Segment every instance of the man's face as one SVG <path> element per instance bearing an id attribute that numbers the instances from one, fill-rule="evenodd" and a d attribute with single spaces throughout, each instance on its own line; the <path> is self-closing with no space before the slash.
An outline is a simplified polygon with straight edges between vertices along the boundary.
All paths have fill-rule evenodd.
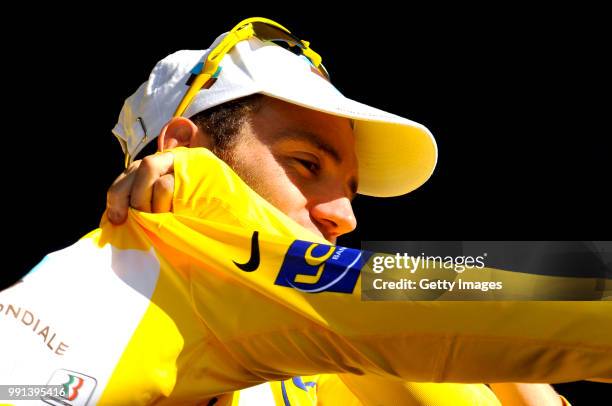
<path id="1" fill-rule="evenodd" d="M 260 108 L 252 116 L 251 121 L 243 125 L 235 145 L 225 158 L 234 169 L 255 191 L 298 223 L 334 243 L 337 237 L 355 229 L 356 221 L 350 203 L 357 190 L 358 169 L 353 131 L 349 120 L 304 108 L 272 98 L 265 98 Z"/>

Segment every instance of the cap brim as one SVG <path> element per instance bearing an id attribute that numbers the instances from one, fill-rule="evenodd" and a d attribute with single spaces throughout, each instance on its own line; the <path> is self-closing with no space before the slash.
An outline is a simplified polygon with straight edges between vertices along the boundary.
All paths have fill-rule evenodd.
<path id="1" fill-rule="evenodd" d="M 290 87 L 279 91 L 263 91 L 264 94 L 304 107 L 330 114 L 355 120 L 356 152 L 359 164 L 359 184 L 358 193 L 378 197 L 389 197 L 402 195 L 411 192 L 425 183 L 433 173 L 437 162 L 437 147 L 434 137 L 428 129 L 420 124 L 347 98 L 338 92 L 324 95 L 314 92 L 303 93 L 290 91 Z M 309 99 L 308 94 L 317 94 L 316 99 Z"/>

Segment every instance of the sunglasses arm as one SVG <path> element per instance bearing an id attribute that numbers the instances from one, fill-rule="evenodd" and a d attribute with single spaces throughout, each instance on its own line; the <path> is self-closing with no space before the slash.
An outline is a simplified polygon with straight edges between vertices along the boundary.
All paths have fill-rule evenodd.
<path id="1" fill-rule="evenodd" d="M 205 65 L 201 73 L 196 77 L 175 111 L 173 117 L 181 116 L 185 111 L 197 93 L 201 90 L 208 80 L 216 74 L 218 70 L 220 61 L 237 43 L 253 36 L 254 32 L 252 25 L 249 24 L 239 29 L 232 30 L 228 34 L 207 56 Z"/>
<path id="2" fill-rule="evenodd" d="M 302 50 L 303 55 L 309 58 L 317 68 L 321 65 L 322 61 L 322 59 L 320 55 L 311 49 L 309 47 L 309 43 L 306 41 L 302 41 L 306 48 Z"/>

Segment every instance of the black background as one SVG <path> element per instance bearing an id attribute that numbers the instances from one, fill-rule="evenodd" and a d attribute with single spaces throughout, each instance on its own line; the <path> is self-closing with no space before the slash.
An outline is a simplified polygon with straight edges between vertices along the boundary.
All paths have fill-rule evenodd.
<path id="1" fill-rule="evenodd" d="M 428 8 L 417 6 L 354 5 L 332 15 L 319 4 L 289 3 L 273 8 L 245 8 L 229 3 L 212 7 L 180 4 L 137 8 L 49 8 L 7 13 L 4 20 L 16 20 L 18 29 L 5 30 L 5 97 L 11 96 L 4 122 L 4 169 L 2 202 L 4 215 L 3 284 L 10 284 L 41 260 L 46 253 L 66 247 L 97 226 L 105 205 L 106 189 L 122 170 L 123 154 L 111 132 L 124 99 L 136 90 L 158 60 L 179 49 L 202 49 L 243 18 L 259 15 L 275 19 L 308 41 L 322 57 L 335 85 L 349 97 L 425 124 L 436 137 L 439 149 L 438 168 L 428 183 L 410 195 L 390 199 L 356 198 L 355 209 L 359 223 L 357 231 L 339 242 L 357 247 L 361 240 L 585 240 L 610 239 L 610 183 L 612 150 L 609 144 L 609 69 L 605 39 L 611 37 L 600 10 L 551 7 L 543 10 L 515 6 L 456 8 L 435 4 Z M 576 405 L 587 404 L 587 395 L 594 392 L 612 394 L 612 385 L 582 383 L 556 386 Z"/>

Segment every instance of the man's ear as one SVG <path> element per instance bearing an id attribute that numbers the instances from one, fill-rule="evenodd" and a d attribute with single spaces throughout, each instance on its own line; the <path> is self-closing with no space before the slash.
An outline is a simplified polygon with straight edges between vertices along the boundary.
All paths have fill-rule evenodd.
<path id="1" fill-rule="evenodd" d="M 188 147 L 211 147 L 207 144 L 210 144 L 209 137 L 202 133 L 196 125 L 192 121 L 187 118 L 181 117 L 174 117 L 163 127 L 158 138 L 158 151 L 163 151 L 181 146 Z"/>

